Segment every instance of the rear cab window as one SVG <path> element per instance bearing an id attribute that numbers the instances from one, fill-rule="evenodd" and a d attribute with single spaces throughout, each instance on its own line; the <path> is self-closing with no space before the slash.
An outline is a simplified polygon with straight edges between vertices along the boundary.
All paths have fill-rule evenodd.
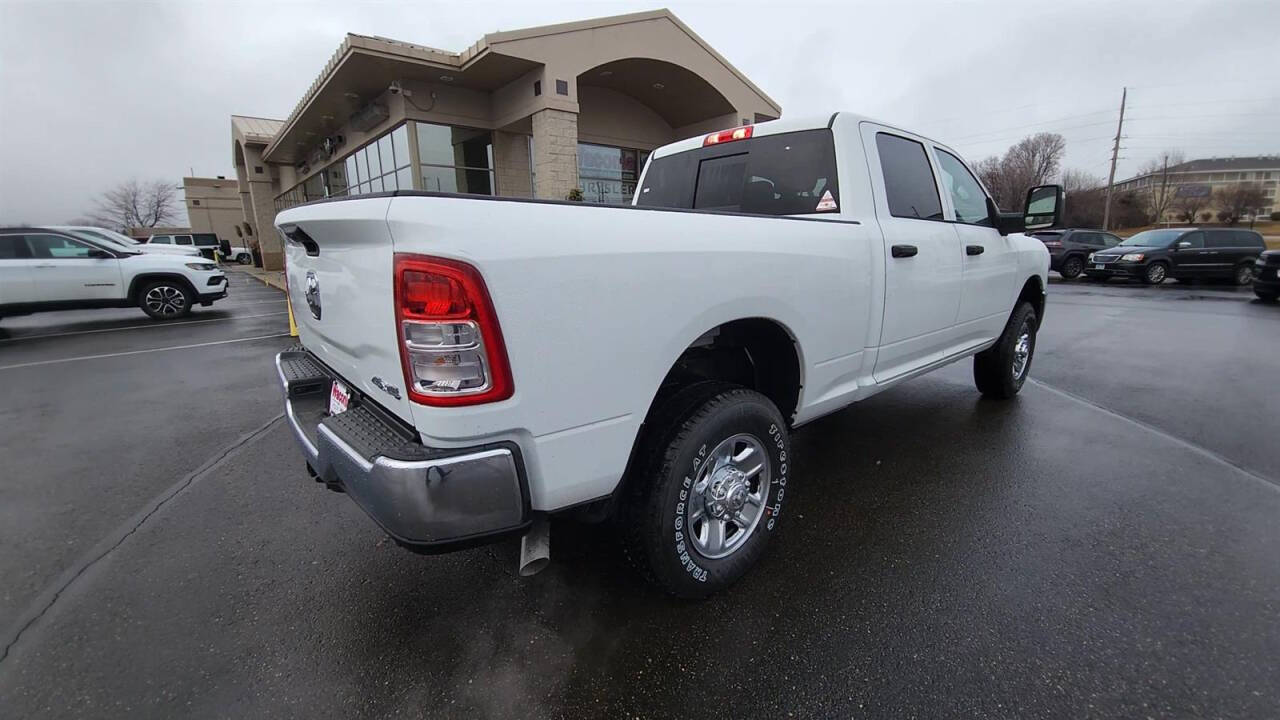
<path id="1" fill-rule="evenodd" d="M 831 213 L 837 212 L 840 204 L 833 136 L 826 128 L 760 136 L 722 143 L 650 159 L 634 204 L 643 207 L 663 207 L 780 216 Z"/>
<path id="2" fill-rule="evenodd" d="M 193 244 L 191 235 L 178 235 L 174 236 L 175 244 L 180 245 L 188 245 L 188 246 Z"/>

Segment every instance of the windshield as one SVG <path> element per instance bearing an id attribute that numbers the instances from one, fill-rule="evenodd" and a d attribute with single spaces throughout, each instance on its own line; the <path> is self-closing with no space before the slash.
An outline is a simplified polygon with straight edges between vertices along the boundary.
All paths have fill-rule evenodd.
<path id="1" fill-rule="evenodd" d="M 105 229 L 84 229 L 82 232 L 124 245 L 128 247 L 132 247 L 141 244 L 137 240 L 119 233 Z"/>
<path id="2" fill-rule="evenodd" d="M 1138 233 L 1120 242 L 1119 247 L 1133 247 L 1137 246 L 1150 247 L 1167 247 L 1184 231 L 1178 230 L 1150 230 Z"/>
<path id="3" fill-rule="evenodd" d="M 133 247 L 125 244 L 111 237 L 87 230 L 69 230 L 71 234 L 100 245 L 106 245 L 112 249 L 131 254 L 141 254 L 141 252 Z"/>

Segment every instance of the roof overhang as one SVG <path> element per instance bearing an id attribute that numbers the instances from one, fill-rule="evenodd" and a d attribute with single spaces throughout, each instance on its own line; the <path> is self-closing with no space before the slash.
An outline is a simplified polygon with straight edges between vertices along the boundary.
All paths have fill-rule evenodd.
<path id="1" fill-rule="evenodd" d="M 452 53 L 381 38 L 349 35 L 267 147 L 263 157 L 271 162 L 288 163 L 301 159 L 300 152 L 314 145 L 317 137 L 333 132 L 345 124 L 353 113 L 383 95 L 394 81 L 416 81 L 486 91 L 499 88 L 538 66 L 535 62 L 490 51 L 482 42 L 461 53 Z"/>

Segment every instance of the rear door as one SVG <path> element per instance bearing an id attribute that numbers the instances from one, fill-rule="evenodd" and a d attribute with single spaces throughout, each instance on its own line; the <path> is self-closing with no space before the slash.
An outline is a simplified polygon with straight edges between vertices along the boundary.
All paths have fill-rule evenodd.
<path id="1" fill-rule="evenodd" d="M 285 248 L 288 289 L 302 344 L 335 372 L 351 388 L 398 415 L 407 422 L 412 422 L 396 330 L 393 285 L 394 247 L 386 218 L 391 198 L 362 198 L 295 208 L 282 212 L 275 220 L 288 239 Z"/>
<path id="2" fill-rule="evenodd" d="M 1222 229 L 1205 230 L 1206 238 L 1205 242 L 1209 263 L 1205 268 L 1217 276 L 1227 276 L 1231 274 L 1235 265 L 1239 260 L 1243 259 L 1245 248 L 1240 247 L 1241 241 L 1238 236 L 1238 231 Z"/>
<path id="3" fill-rule="evenodd" d="M 990 217 L 985 191 L 974 175 L 957 156 L 935 145 L 934 149 L 944 191 L 942 195 L 948 219 L 952 221 L 963 255 L 962 293 L 957 319 L 957 340 L 992 338 L 1001 331 L 1008 318 L 1011 299 L 1016 295 L 1017 255 L 1010 239 L 997 231 Z"/>
<path id="4" fill-rule="evenodd" d="M 34 261 L 31 256 L 23 234 L 0 234 L 0 305 L 6 305 L 35 302 L 34 287 L 32 277 Z"/>
<path id="5" fill-rule="evenodd" d="M 99 300 L 123 298 L 124 294 L 119 260 L 114 257 L 96 258 L 89 255 L 98 248 L 78 239 L 56 234 L 27 234 L 26 239 L 35 262 L 32 278 L 37 300 L 44 302 Z"/>
<path id="6" fill-rule="evenodd" d="M 963 271 L 963 250 L 956 233 L 945 217 L 935 168 L 923 138 L 872 123 L 863 123 L 861 127 L 871 178 L 877 219 L 882 231 L 886 266 L 883 323 L 874 376 L 880 383 L 945 356 L 954 343 L 955 323 L 961 300 Z"/>

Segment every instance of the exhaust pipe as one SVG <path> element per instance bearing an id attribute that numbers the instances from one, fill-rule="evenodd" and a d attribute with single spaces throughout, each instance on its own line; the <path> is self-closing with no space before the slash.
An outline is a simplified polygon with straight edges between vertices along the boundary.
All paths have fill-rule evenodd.
<path id="1" fill-rule="evenodd" d="M 550 545 L 549 522 L 546 515 L 540 514 L 535 517 L 531 527 L 521 540 L 520 554 L 518 568 L 520 577 L 529 577 L 543 570 L 550 563 Z"/>

